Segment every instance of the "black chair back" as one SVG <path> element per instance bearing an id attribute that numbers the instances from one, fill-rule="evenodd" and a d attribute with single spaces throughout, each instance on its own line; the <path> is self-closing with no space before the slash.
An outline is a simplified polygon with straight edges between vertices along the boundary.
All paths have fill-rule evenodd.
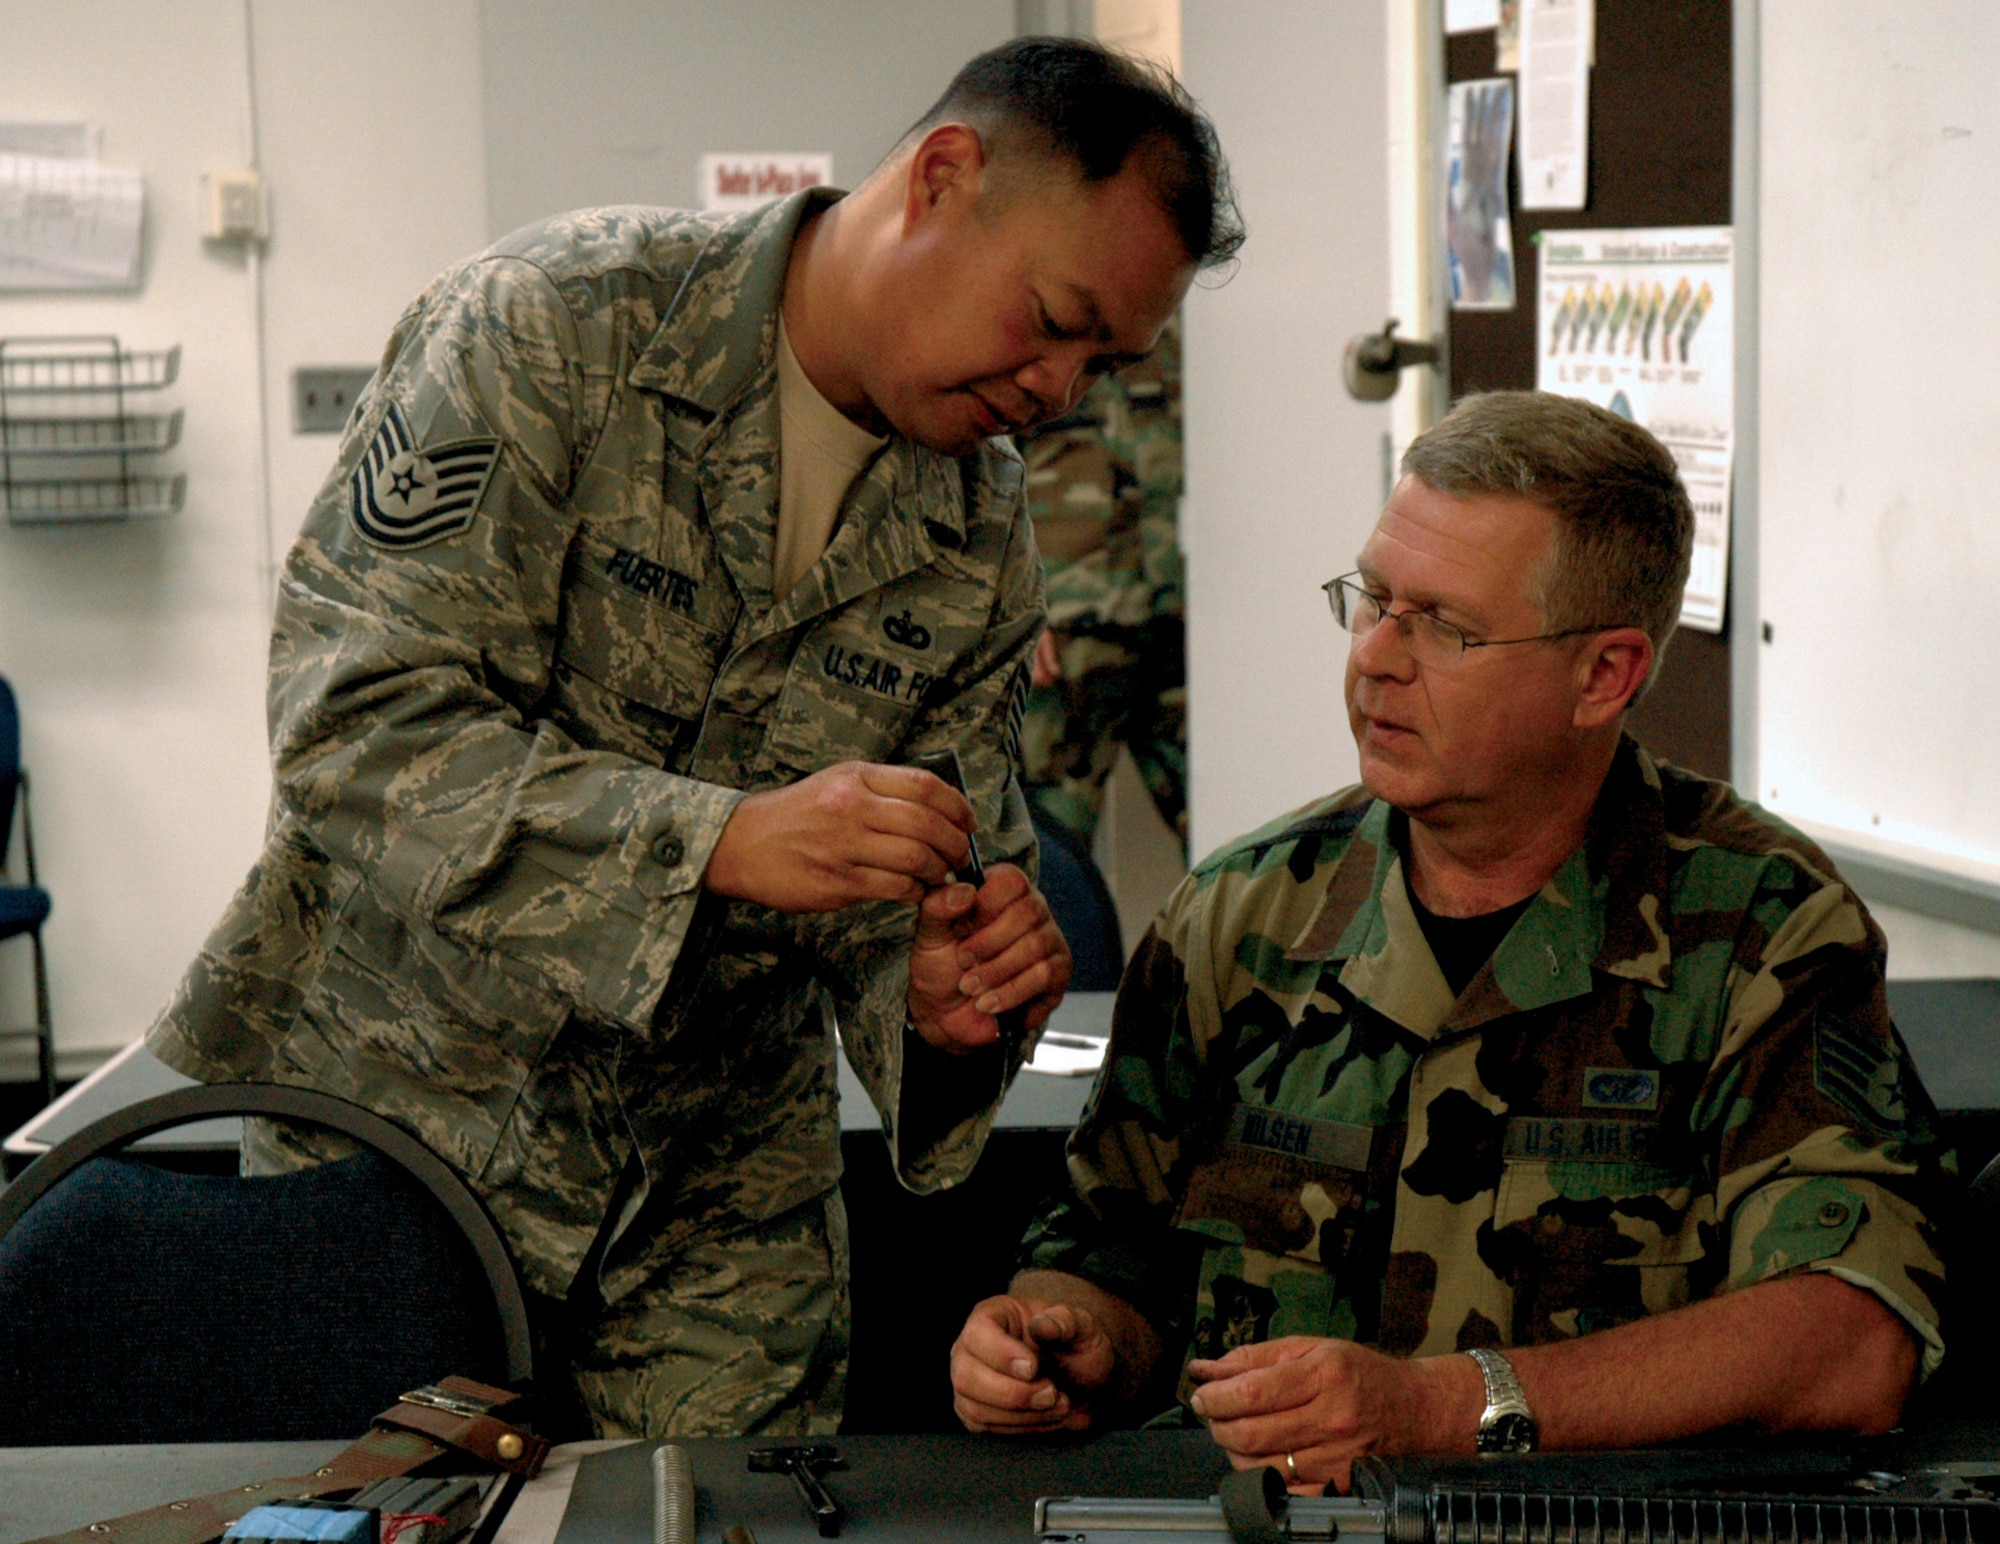
<path id="1" fill-rule="evenodd" d="M 11 844 L 12 822 L 20 773 L 20 744 L 18 707 L 11 687 L 4 677 L 0 677 L 0 873 L 5 871 L 6 859 Z"/>
<path id="2" fill-rule="evenodd" d="M 1115 991 L 1120 981 L 1126 958 L 1115 902 L 1088 848 L 1070 831 L 1031 806 L 1031 818 L 1041 853 L 1040 888 L 1072 951 L 1071 991 Z"/>
<path id="3" fill-rule="evenodd" d="M 315 1439 L 357 1435 L 403 1391 L 454 1373 L 526 1391 L 531 1363 L 525 1301 L 502 1240 L 477 1198 L 444 1163 L 401 1129 L 351 1104 L 309 1090 L 219 1084 L 165 1095 L 105 1117 L 35 1162 L 0 1198 L 0 1446 Z M 332 1127 L 364 1143 L 355 1157 L 267 1179 L 190 1174 L 109 1153 L 155 1130 L 216 1115 L 264 1115 Z"/>

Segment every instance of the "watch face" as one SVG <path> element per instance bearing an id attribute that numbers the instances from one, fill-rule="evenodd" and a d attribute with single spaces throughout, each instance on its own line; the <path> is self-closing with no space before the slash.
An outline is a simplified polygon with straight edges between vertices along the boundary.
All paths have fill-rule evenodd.
<path id="1" fill-rule="evenodd" d="M 1534 1451 L 1538 1440 L 1538 1425 L 1528 1414 L 1510 1412 L 1499 1415 L 1481 1429 L 1476 1443 L 1480 1452 L 1502 1452 L 1525 1453 Z"/>

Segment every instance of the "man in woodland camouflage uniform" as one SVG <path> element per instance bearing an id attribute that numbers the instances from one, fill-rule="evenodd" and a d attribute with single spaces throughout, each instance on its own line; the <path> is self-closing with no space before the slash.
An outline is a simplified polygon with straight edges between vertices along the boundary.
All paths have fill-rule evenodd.
<path id="1" fill-rule="evenodd" d="M 532 1293 L 540 1345 L 560 1359 L 541 1384 L 601 1434 L 832 1431 L 839 1417 L 848 1341 L 833 1031 L 877 1107 L 903 1182 L 929 1191 L 967 1175 L 1023 1048 L 998 1046 L 1000 1014 L 1022 1007 L 1032 1035 L 1062 993 L 1069 953 L 1022 868 L 1034 849 L 1016 773 L 1019 714 L 1044 611 L 1009 432 L 1069 408 L 1094 376 L 1146 354 L 1197 270 L 1239 241 L 1211 129 L 1177 89 L 1087 43 L 1024 39 L 980 57 L 853 195 L 816 190 L 740 218 L 614 207 L 532 225 L 439 279 L 402 318 L 287 566 L 278 603 L 270 691 L 278 801 L 268 847 L 150 1037 L 162 1058 L 196 1077 L 301 1083 L 356 1100 L 412 1129 L 465 1175 L 495 1214 Z M 247 1143 L 253 1168 L 307 1163 L 334 1150 L 322 1137 L 263 1127 Z M 947 748 L 962 757 L 968 799 L 904 761 Z M 992 867 L 983 890 L 948 883 L 974 827 Z"/>
<path id="2" fill-rule="evenodd" d="M 1089 848 L 1102 810 L 1105 787 L 1121 745 L 1127 747 L 1166 824 L 1186 839 L 1186 703 L 1183 563 L 1176 525 L 1182 488 L 1180 324 L 1175 318 L 1148 359 L 1097 383 L 1073 410 L 1021 437 L 1027 502 L 1046 576 L 1049 628 L 1038 649 L 1023 731 L 1024 775 L 1029 799 Z"/>
<path id="3" fill-rule="evenodd" d="M 1534 1442 L 1553 1447 L 1638 1446 L 1721 1427 L 1881 1430 L 1894 1422 L 1914 1376 L 1938 1363 L 1941 1268 L 1926 1221 L 1940 1174 L 1934 1115 L 1887 1015 L 1883 936 L 1819 849 L 1722 785 L 1657 763 L 1620 728 L 1674 625 L 1691 549 L 1693 515 L 1669 454 L 1646 432 L 1586 403 L 1527 392 L 1474 396 L 1414 445 L 1355 573 L 1327 587 L 1352 638 L 1345 689 L 1364 781 L 1241 838 L 1198 866 L 1143 940 L 1121 992 L 1109 1056 L 1069 1151 L 1074 1190 L 1031 1229 L 1013 1291 L 974 1310 L 952 1358 L 960 1416 L 980 1430 L 1074 1428 L 1181 1399 L 1239 1465 L 1273 1465 L 1299 1488 L 1345 1482 L 1353 1456 Z"/>

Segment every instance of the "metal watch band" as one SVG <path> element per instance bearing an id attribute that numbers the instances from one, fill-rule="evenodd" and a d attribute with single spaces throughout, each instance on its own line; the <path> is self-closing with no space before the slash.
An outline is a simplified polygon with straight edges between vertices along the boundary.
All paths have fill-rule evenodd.
<path id="1" fill-rule="evenodd" d="M 1481 1452 L 1501 1451 L 1522 1452 L 1532 1451 L 1539 1442 L 1539 1430 L 1526 1399 L 1525 1392 L 1509 1360 L 1498 1351 L 1481 1348 L 1466 1352 L 1482 1370 L 1486 1402 L 1477 1431 L 1477 1446 Z"/>
<path id="2" fill-rule="evenodd" d="M 1479 1348 L 1466 1352 L 1482 1370 L 1487 1407 L 1491 1407 L 1507 1404 L 1515 1404 L 1526 1410 L 1525 1392 L 1511 1364 L 1505 1356 L 1491 1349 Z"/>

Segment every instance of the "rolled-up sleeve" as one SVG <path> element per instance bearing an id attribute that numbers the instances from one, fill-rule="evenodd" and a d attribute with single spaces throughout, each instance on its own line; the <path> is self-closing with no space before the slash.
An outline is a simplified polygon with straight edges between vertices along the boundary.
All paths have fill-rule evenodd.
<path id="1" fill-rule="evenodd" d="M 1723 1292 L 1799 1271 L 1825 1271 L 1873 1294 L 1903 1321 L 1922 1345 L 1925 1376 L 1940 1364 L 1945 1348 L 1940 1326 L 1944 1272 L 1933 1228 L 1943 1200 L 1946 1162 L 1935 1110 L 1890 1019 L 1883 976 L 1884 941 L 1859 900 L 1835 878 L 1817 884 L 1780 870 L 1780 893 L 1750 910 L 1749 942 L 1730 994 L 1722 1044 L 1703 1097 L 1723 1127 L 1716 1199 L 1729 1244 Z"/>

